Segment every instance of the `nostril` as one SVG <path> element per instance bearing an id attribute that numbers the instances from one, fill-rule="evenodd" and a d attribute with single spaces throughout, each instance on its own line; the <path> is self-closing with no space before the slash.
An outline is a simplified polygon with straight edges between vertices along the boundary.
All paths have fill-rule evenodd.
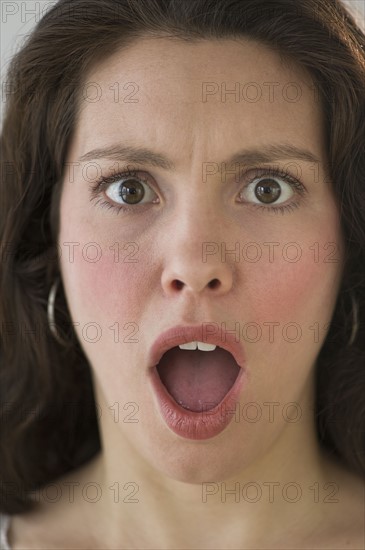
<path id="1" fill-rule="evenodd" d="M 180 290 L 184 285 L 184 283 L 179 280 L 174 280 L 173 283 L 174 287 L 178 290 Z"/>
<path id="2" fill-rule="evenodd" d="M 209 287 L 213 289 L 214 289 L 218 287 L 219 287 L 220 283 L 218 279 L 217 280 L 216 278 L 211 281 L 210 280 Z"/>
<path id="3" fill-rule="evenodd" d="M 213 279 L 208 283 L 209 288 L 210 288 L 214 289 L 219 287 L 221 283 L 220 282 L 217 278 Z M 175 288 L 175 289 L 180 290 L 184 285 L 185 284 L 181 281 L 176 279 L 172 283 Z"/>

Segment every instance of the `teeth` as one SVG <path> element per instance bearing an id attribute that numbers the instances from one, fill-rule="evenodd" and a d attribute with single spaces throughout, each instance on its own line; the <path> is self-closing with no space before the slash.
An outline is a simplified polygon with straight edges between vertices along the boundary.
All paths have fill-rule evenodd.
<path id="1" fill-rule="evenodd" d="M 201 342 L 197 342 L 198 349 L 201 351 L 212 351 L 216 349 L 216 345 L 214 345 L 206 343 Z"/>
<path id="2" fill-rule="evenodd" d="M 197 348 L 201 351 L 212 351 L 216 349 L 216 345 L 214 345 L 202 342 L 197 341 L 193 341 L 188 343 L 179 345 L 179 348 L 183 350 L 196 350 Z"/>
<path id="3" fill-rule="evenodd" d="M 193 342 L 195 341 L 179 345 L 179 348 L 183 350 L 196 350 L 197 346 L 197 342 Z"/>

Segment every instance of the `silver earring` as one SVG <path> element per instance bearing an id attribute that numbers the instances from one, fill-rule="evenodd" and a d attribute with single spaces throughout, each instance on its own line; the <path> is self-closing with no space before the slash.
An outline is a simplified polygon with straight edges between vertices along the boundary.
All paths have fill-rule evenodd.
<path id="1" fill-rule="evenodd" d="M 55 299 L 60 281 L 60 278 L 58 277 L 53 284 L 50 290 L 48 298 L 47 309 L 47 313 L 48 323 L 50 330 L 57 341 L 63 346 L 67 346 L 69 343 L 62 339 L 59 334 L 56 326 L 54 310 Z"/>
<path id="2" fill-rule="evenodd" d="M 359 326 L 359 309 L 358 304 L 354 297 L 352 292 L 351 291 L 350 298 L 351 296 L 352 308 L 352 320 L 353 318 L 352 326 L 352 330 L 351 335 L 349 341 L 347 345 L 348 347 L 352 345 L 355 341 Z"/>

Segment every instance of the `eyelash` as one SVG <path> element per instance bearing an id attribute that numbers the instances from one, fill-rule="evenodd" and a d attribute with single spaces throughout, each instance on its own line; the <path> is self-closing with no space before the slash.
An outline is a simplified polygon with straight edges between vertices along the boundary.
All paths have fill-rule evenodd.
<path id="1" fill-rule="evenodd" d="M 126 205 L 115 205 L 108 201 L 101 198 L 100 195 L 108 186 L 117 181 L 134 177 L 146 185 L 151 186 L 148 178 L 141 176 L 137 176 L 139 170 L 132 170 L 128 169 L 124 171 L 119 172 L 107 177 L 101 178 L 95 184 L 90 186 L 90 202 L 98 199 L 95 204 L 102 208 L 106 208 L 114 211 L 118 214 L 122 211 L 126 213 L 129 212 L 137 213 L 138 204 L 134 206 Z M 256 179 L 266 177 L 274 177 L 284 179 L 297 194 L 302 196 L 306 193 L 306 189 L 299 179 L 294 178 L 290 173 L 285 170 L 279 170 L 273 167 L 267 167 L 263 168 L 258 168 L 253 171 L 254 175 L 247 184 L 244 189 Z M 269 210 L 276 214 L 281 213 L 282 215 L 299 207 L 298 203 L 293 202 L 289 204 L 281 206 L 265 206 L 264 204 L 250 203 L 250 206 L 266 211 Z M 139 206 L 147 206 L 147 203 Z"/>

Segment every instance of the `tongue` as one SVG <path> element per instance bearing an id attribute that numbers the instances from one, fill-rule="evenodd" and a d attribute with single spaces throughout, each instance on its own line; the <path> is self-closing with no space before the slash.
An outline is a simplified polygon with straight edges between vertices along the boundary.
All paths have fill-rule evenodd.
<path id="1" fill-rule="evenodd" d="M 161 380 L 172 397 L 183 407 L 196 412 L 210 410 L 220 403 L 234 383 L 238 375 L 240 368 L 230 353 L 218 347 L 213 351 L 185 350 L 175 347 L 165 353 L 157 367 Z"/>

